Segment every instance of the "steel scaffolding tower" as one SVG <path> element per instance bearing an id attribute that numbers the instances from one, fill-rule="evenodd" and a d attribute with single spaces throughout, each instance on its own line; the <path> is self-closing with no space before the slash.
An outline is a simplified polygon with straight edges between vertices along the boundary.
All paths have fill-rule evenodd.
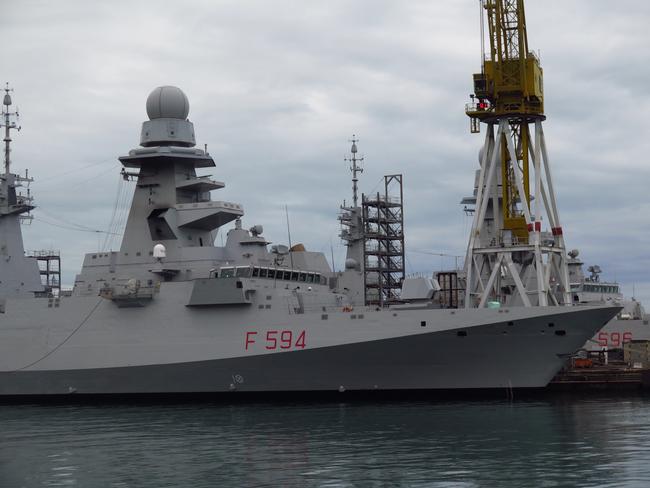
<path id="1" fill-rule="evenodd" d="M 400 302 L 400 293 L 405 274 L 403 218 L 403 193 L 402 174 L 397 175 L 385 175 L 384 180 L 384 194 L 378 192 L 374 195 L 362 195 L 362 211 L 364 231 L 364 276 L 365 304 L 370 305 L 377 305 L 381 307 Z"/>

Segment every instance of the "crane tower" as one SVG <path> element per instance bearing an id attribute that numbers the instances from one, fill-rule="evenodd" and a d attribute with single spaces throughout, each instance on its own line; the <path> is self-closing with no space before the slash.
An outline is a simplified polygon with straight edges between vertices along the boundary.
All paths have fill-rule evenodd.
<path id="1" fill-rule="evenodd" d="M 465 109 L 470 121 L 471 132 L 479 132 L 481 122 L 487 126 L 484 144 L 479 154 L 480 167 L 475 187 L 476 203 L 465 263 L 467 285 L 465 307 L 484 307 L 496 302 L 506 305 L 542 306 L 571 303 L 565 246 L 555 196 L 542 124 L 544 120 L 543 73 L 539 59 L 528 47 L 523 0 L 481 0 L 481 31 L 487 23 L 489 54 L 483 53 L 481 72 L 473 75 L 474 91 Z"/>

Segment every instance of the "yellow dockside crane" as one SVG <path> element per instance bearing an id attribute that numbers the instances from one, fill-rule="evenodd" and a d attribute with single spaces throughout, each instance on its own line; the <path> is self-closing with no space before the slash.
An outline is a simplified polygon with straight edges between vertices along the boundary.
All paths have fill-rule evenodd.
<path id="1" fill-rule="evenodd" d="M 567 304 L 571 303 L 565 250 L 542 126 L 544 119 L 543 73 L 538 56 L 529 49 L 523 0 L 481 0 L 481 43 L 484 47 L 484 26 L 488 25 L 489 57 L 483 52 L 481 71 L 473 75 L 473 93 L 466 107 L 472 133 L 478 133 L 483 122 L 487 127 L 485 142 L 479 156 L 480 165 L 473 225 L 467 252 L 465 268 L 467 281 L 466 307 L 484 307 L 490 305 L 531 305 Z M 542 229 L 542 223 L 548 224 L 550 231 Z"/>

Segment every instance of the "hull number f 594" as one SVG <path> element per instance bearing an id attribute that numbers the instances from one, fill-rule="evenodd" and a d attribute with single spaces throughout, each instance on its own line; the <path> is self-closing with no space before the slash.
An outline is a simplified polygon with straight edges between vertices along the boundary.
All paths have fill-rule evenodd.
<path id="1" fill-rule="evenodd" d="M 306 331 L 278 330 L 270 330 L 261 332 L 255 331 L 245 331 L 245 350 L 264 348 L 266 350 L 274 350 L 279 349 L 283 350 L 302 349 L 306 348 Z"/>

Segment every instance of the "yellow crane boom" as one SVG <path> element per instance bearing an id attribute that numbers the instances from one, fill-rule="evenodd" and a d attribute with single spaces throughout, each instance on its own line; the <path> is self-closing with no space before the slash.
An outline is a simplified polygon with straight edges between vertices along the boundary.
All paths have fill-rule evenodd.
<path id="1" fill-rule="evenodd" d="M 528 49 L 528 45 L 523 0 L 482 0 L 482 6 L 486 13 L 490 47 L 489 59 L 484 58 L 481 72 L 473 74 L 474 90 L 472 103 L 467 106 L 466 111 L 471 120 L 472 132 L 479 132 L 480 122 L 488 122 L 507 117 L 515 138 L 517 157 L 522 167 L 525 192 L 523 199 L 526 205 L 530 205 L 529 160 L 528 149 L 530 141 L 528 123 L 541 118 L 543 121 L 543 73 L 538 57 Z M 517 238 L 523 241 L 528 239 L 529 230 L 521 210 L 518 205 L 521 200 L 513 174 L 514 168 L 504 144 L 501 159 L 502 200 L 503 228 L 513 231 Z"/>
<path id="2" fill-rule="evenodd" d="M 470 117 L 482 120 L 504 115 L 516 117 L 543 116 L 543 72 L 538 58 L 528 47 L 523 0 L 482 0 L 482 5 L 486 12 L 490 46 L 490 58 L 484 59 L 481 72 L 473 75 L 474 83 L 474 94 L 478 101 L 475 107 L 469 107 L 468 113 Z"/>

